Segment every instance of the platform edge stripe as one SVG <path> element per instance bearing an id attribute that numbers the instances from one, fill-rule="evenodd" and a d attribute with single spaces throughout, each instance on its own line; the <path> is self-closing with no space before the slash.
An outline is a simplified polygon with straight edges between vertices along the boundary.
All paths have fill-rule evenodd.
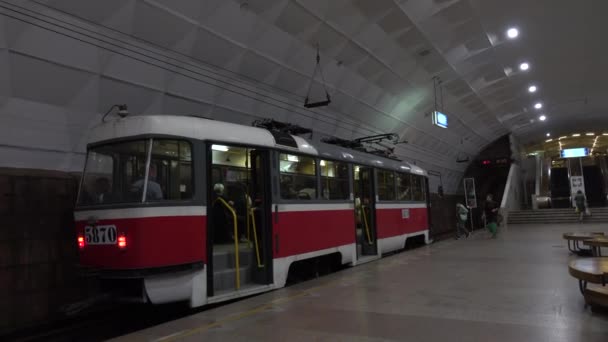
<path id="1" fill-rule="evenodd" d="M 117 209 L 107 209 L 97 210 L 75 211 L 74 213 L 74 217 L 76 221 L 86 220 L 91 217 L 104 220 L 105 219 L 122 219 L 139 218 L 162 217 L 195 216 L 207 216 L 207 206 L 168 206 L 166 207 L 135 208 Z"/>
<path id="2" fill-rule="evenodd" d="M 427 207 L 426 203 L 377 203 L 376 205 L 376 209 L 412 209 L 423 208 L 427 208 Z"/>

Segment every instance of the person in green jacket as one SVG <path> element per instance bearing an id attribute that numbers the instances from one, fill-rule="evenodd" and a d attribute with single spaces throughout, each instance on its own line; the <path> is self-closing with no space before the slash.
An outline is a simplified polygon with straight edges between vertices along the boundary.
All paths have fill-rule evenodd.
<path id="1" fill-rule="evenodd" d="M 486 220 L 486 226 L 492 235 L 492 238 L 496 238 L 497 232 L 497 223 L 498 209 L 498 205 L 493 199 L 493 194 L 488 194 L 486 198 L 485 208 L 484 209 Z"/>
<path id="2" fill-rule="evenodd" d="M 462 204 L 461 203 L 457 203 L 456 207 L 457 211 L 457 220 L 456 239 L 460 239 L 464 235 L 465 238 L 468 238 L 470 234 L 468 230 L 466 228 L 466 223 L 468 219 L 468 214 L 469 210 Z"/>

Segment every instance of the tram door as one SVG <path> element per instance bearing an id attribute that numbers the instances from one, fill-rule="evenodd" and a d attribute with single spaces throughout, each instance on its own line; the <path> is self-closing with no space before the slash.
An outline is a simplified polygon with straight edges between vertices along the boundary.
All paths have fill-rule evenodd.
<path id="1" fill-rule="evenodd" d="M 375 195 L 373 177 L 373 169 L 368 167 L 360 166 L 354 166 L 353 176 L 354 176 L 353 184 L 355 207 L 355 211 L 357 254 L 357 258 L 368 256 L 373 256 L 377 255 L 377 239 L 375 219 Z"/>
<path id="2" fill-rule="evenodd" d="M 208 259 L 208 295 L 213 296 L 272 283 L 272 253 L 270 237 L 270 197 L 269 166 L 269 151 L 244 147 L 213 144 L 210 149 L 211 158 L 208 188 Z"/>

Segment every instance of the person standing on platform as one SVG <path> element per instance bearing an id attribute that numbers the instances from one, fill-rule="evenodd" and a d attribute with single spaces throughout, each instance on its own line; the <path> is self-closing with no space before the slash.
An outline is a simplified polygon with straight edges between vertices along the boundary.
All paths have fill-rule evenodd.
<path id="1" fill-rule="evenodd" d="M 486 198 L 485 208 L 484 209 L 486 221 L 486 227 L 490 232 L 492 234 L 492 238 L 496 238 L 497 234 L 497 223 L 498 207 L 497 203 L 493 199 L 493 194 L 488 194 Z"/>
<path id="2" fill-rule="evenodd" d="M 457 233 L 457 237 L 455 238 L 459 239 L 464 235 L 465 238 L 468 238 L 470 234 L 468 230 L 466 228 L 466 223 L 468 219 L 468 215 L 469 211 L 463 204 L 459 203 L 458 202 L 456 206 L 457 212 Z"/>

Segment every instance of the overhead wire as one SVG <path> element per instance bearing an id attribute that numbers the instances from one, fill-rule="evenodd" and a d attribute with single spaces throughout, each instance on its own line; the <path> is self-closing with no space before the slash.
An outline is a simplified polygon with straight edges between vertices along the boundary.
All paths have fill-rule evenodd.
<path id="1" fill-rule="evenodd" d="M 335 122 L 324 120 L 316 116 L 304 113 L 304 111 L 319 115 L 326 116 L 318 112 L 302 109 L 295 104 L 275 98 L 270 95 L 261 93 L 226 81 L 221 79 L 212 77 L 190 69 L 142 53 L 110 42 L 104 41 L 92 36 L 82 33 L 73 31 L 69 28 L 53 23 L 47 21 L 1 5 L 0 7 L 51 25 L 55 25 L 67 30 L 91 39 L 102 41 L 102 42 L 139 55 L 157 62 L 167 64 L 173 67 L 184 70 L 193 74 L 226 84 L 226 87 L 183 73 L 129 54 L 126 54 L 108 47 L 55 30 L 51 28 L 4 13 L 0 13 L 5 16 L 52 32 L 108 51 L 170 72 L 231 92 L 287 111 L 302 115 L 313 120 L 319 120 L 325 123 L 349 130 L 362 129 L 375 134 L 380 132 L 361 125 L 360 123 L 342 122 L 351 126 L 350 128 L 339 124 L 337 119 L 333 119 Z M 279 103 L 271 103 L 227 87 L 235 88 Z M 290 107 L 282 106 L 278 104 L 283 104 Z M 3 0 L 1 2 L 7 3 Z M 27 10 L 31 12 L 35 11 Z"/>
<path id="2" fill-rule="evenodd" d="M 338 121 L 320 112 L 300 108 L 299 105 L 262 93 L 256 91 L 212 76 L 203 74 L 195 70 L 185 68 L 181 65 L 176 64 L 162 60 L 144 53 L 138 50 L 143 50 L 147 52 L 160 55 L 164 57 L 192 67 L 201 69 L 207 72 L 238 82 L 242 82 L 243 80 L 220 74 L 212 70 L 207 69 L 195 64 L 172 57 L 144 47 L 136 46 L 137 50 L 110 42 L 88 34 L 76 31 L 71 28 L 30 15 L 11 8 L 3 7 L 1 4 L 0 7 L 48 24 L 57 26 L 61 28 L 94 40 L 149 58 L 158 62 L 167 64 L 173 67 L 180 68 L 211 80 L 227 84 L 228 86 L 236 88 L 279 103 L 287 105 L 294 108 L 277 107 L 278 108 L 291 111 L 315 120 L 319 118 L 302 113 L 307 112 L 325 117 L 334 120 Z M 1 0 L 1 2 L 41 16 L 46 17 L 63 24 L 69 25 L 121 43 L 133 46 L 131 42 L 123 40 L 91 30 L 75 24 L 66 22 L 48 15 L 34 11 L 30 9 Z M 29 22 L 27 23 L 53 32 L 109 51 L 157 67 L 167 70 L 166 68 L 137 58 L 133 56 L 124 54 L 103 46 L 48 28 Z M 340 127 L 346 129 L 363 129 L 373 134 L 382 133 L 379 129 L 368 124 L 370 128 L 363 126 L 358 122 L 342 122 L 352 127 Z M 226 89 L 197 78 L 192 78 L 194 79 L 217 87 L 221 89 L 242 95 L 266 104 L 275 105 L 241 93 L 236 92 L 230 89 Z M 337 122 L 323 121 L 325 123 L 337 125 Z M 279 88 L 271 87 L 285 93 L 289 93 Z M 17 18 L 12 18 L 23 22 L 27 22 Z M 162 48 L 164 50 L 174 52 L 173 50 Z M 46 7 L 54 9 L 51 5 Z M 34 3 L 41 4 L 35 0 Z M 152 43 L 147 41 L 143 40 L 147 43 Z"/>
<path id="3" fill-rule="evenodd" d="M 327 117 L 325 114 L 310 110 L 304 110 L 289 102 L 281 100 L 266 94 L 260 93 L 242 86 L 233 84 L 221 79 L 215 78 L 173 63 L 171 63 L 129 48 L 124 46 L 118 45 L 81 32 L 74 31 L 72 28 L 60 25 L 20 11 L 4 6 L 0 5 L 0 8 L 17 13 L 18 14 L 50 25 L 58 27 L 76 34 L 82 36 L 143 56 L 157 62 L 167 64 L 173 67 L 184 70 L 193 74 L 226 84 L 230 87 L 242 90 L 279 103 L 271 103 L 249 95 L 207 81 L 166 67 L 129 54 L 124 53 L 102 45 L 57 30 L 52 28 L 5 13 L 0 13 L 5 16 L 13 19 L 75 40 L 90 45 L 106 50 L 113 53 L 189 78 L 221 89 L 242 96 L 291 112 L 341 128 L 351 131 L 364 130 L 376 134 L 382 132 L 379 130 L 374 130 L 364 126 L 360 123 L 354 122 L 355 123 L 341 121 L 351 127 L 348 127 L 339 124 L 340 120 L 335 118 L 330 118 L 331 121 L 323 120 L 319 115 L 323 117 Z M 131 43 L 90 30 L 71 23 L 67 23 L 56 18 L 1 0 L 4 3 L 53 20 L 85 30 L 110 39 L 116 40 L 128 45 L 132 45 Z M 179 60 L 159 53 L 159 55 L 178 61 L 183 64 L 188 64 L 193 67 L 236 81 L 242 81 L 201 67 L 197 65 Z M 153 53 L 158 53 L 143 47 L 136 48 Z M 302 111 L 309 112 L 318 116 L 301 113 Z M 423 148 L 415 146 L 414 152 L 418 149 L 422 150 Z M 443 157 L 444 155 L 438 152 L 434 152 Z M 257 116 L 250 113 L 245 113 L 251 116 Z M 290 107 L 285 107 L 278 104 L 283 104 Z M 36 0 L 35 3 L 39 4 Z"/>
<path id="4" fill-rule="evenodd" d="M 209 63 L 172 49 L 166 47 L 154 42 L 113 28 L 93 21 L 55 7 L 37 0 L 29 0 L 32 2 L 49 9 L 73 17 L 91 24 L 130 38 L 130 39 L 150 45 L 162 50 L 196 61 L 198 65 L 177 59 L 172 56 L 160 53 L 147 48 L 144 46 L 137 46 L 137 48 L 169 58 L 216 75 L 240 82 L 245 78 L 257 84 L 261 84 L 270 89 L 278 91 L 282 93 L 287 94 L 300 100 L 302 96 L 285 89 L 280 88 L 256 79 L 242 75 L 231 70 L 214 65 L 209 65 L 209 69 L 202 66 Z M 90 32 L 97 34 L 109 39 L 115 40 L 128 45 L 133 45 L 132 41 L 127 41 L 92 30 L 86 28 L 73 23 L 69 23 L 45 14 L 36 12 L 30 9 L 10 3 L 14 6 L 63 23 Z M 350 122 L 343 122 L 351 126 L 351 128 L 358 129 L 362 128 L 373 134 L 384 133 L 376 127 L 366 124 L 373 129 L 361 126 L 362 122 L 358 122 L 350 118 L 344 113 L 340 111 L 334 110 L 336 113 L 343 114 Z M 453 146 L 431 134 L 402 121 L 406 125 L 411 127 L 441 142 L 453 147 Z M 240 78 L 235 78 L 219 73 L 215 69 L 219 69 L 235 75 Z M 314 111 L 307 109 L 303 109 L 309 112 L 324 116 L 334 120 L 334 118 L 323 113 Z M 326 83 L 323 74 L 321 74 L 323 85 L 327 93 Z M 382 112 L 370 105 L 363 103 L 363 104 L 375 111 Z M 450 155 L 436 152 L 443 156 L 447 157 Z M 291 105 L 301 110 L 301 108 L 289 103 Z M 390 115 L 382 113 L 392 118 L 398 120 Z M 461 123 L 466 127 L 462 121 L 458 118 Z M 334 123 L 339 127 L 338 122 Z M 278 99 L 273 100 L 280 101 Z M 6 2 L 5 0 L 0 1 Z"/>

